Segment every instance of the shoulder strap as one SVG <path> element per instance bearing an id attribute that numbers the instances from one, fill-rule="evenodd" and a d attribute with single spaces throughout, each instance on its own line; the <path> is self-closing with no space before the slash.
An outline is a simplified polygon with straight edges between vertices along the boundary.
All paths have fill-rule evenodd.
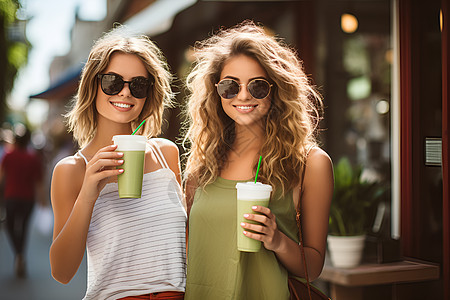
<path id="1" fill-rule="evenodd" d="M 301 200 L 303 192 L 303 185 L 305 174 L 306 166 L 306 162 L 303 167 L 302 172 L 300 188 L 299 199 L 296 209 L 296 217 L 297 225 L 299 229 L 299 240 L 302 258 L 303 266 L 304 264 L 305 274 L 305 278 L 306 280 L 309 297 L 310 300 L 312 299 L 311 292 L 310 284 L 307 267 L 306 259 L 304 249 L 302 236 L 301 221 Z"/>
<path id="2" fill-rule="evenodd" d="M 148 143 L 150 144 L 151 148 L 155 155 L 158 161 L 163 168 L 169 169 L 169 167 L 159 147 L 156 142 L 151 139 L 148 139 Z"/>
<path id="3" fill-rule="evenodd" d="M 82 154 L 81 150 L 79 150 L 78 153 L 84 160 L 87 166 L 88 162 L 88 161 L 86 157 Z"/>

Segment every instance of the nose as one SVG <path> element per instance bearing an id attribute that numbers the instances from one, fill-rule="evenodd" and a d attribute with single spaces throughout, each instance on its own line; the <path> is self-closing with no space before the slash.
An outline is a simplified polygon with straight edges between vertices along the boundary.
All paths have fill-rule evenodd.
<path id="1" fill-rule="evenodd" d="M 249 94 L 247 87 L 247 84 L 243 83 L 240 84 L 240 89 L 238 95 L 237 94 L 238 99 L 243 100 L 247 100 L 251 98 L 250 92 Z"/>
<path id="2" fill-rule="evenodd" d="M 131 95 L 130 86 L 130 82 L 132 81 L 124 81 L 124 85 L 122 89 L 119 93 L 119 95 L 125 97 L 129 97 Z"/>

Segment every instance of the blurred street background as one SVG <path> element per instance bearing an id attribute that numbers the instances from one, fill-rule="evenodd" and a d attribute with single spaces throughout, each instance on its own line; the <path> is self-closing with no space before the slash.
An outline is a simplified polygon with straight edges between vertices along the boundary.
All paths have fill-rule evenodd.
<path id="1" fill-rule="evenodd" d="M 27 263 L 26 278 L 16 278 L 14 271 L 14 256 L 12 251 L 4 229 L 4 222 L 0 222 L 0 300 L 78 300 L 83 298 L 86 288 L 86 260 L 84 258 L 80 268 L 75 276 L 69 284 L 65 285 L 59 283 L 51 277 L 49 259 L 49 249 L 51 242 L 51 235 L 40 232 L 36 223 L 35 215 L 33 215 L 31 221 L 31 226 L 28 238 L 25 257 Z"/>

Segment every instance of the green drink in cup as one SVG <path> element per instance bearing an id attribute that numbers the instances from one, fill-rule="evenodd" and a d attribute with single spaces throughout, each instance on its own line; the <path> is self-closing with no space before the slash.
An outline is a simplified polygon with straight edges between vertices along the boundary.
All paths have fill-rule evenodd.
<path id="1" fill-rule="evenodd" d="M 113 139 L 114 144 L 118 146 L 116 150 L 123 153 L 123 157 L 124 163 L 120 166 L 124 171 L 122 174 L 118 175 L 118 182 L 119 198 L 139 198 L 141 197 L 145 155 L 146 143 L 147 139 L 145 136 L 137 135 L 115 135 Z"/>
<path id="2" fill-rule="evenodd" d="M 256 224 L 260 224 L 260 223 L 248 220 L 244 218 L 243 214 L 257 214 L 252 210 L 252 206 L 258 205 L 261 206 L 268 207 L 270 196 L 272 189 L 270 185 L 263 184 L 259 182 L 241 182 L 236 184 L 237 194 L 237 244 L 238 250 L 248 252 L 258 252 L 261 247 L 261 242 L 248 237 L 243 234 L 244 229 L 240 225 L 241 222 Z"/>

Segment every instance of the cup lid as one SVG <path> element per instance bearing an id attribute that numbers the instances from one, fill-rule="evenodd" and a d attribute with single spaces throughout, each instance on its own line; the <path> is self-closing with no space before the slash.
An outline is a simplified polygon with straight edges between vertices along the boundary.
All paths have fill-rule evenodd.
<path id="1" fill-rule="evenodd" d="M 114 135 L 113 138 L 113 140 L 144 140 L 148 139 L 145 136 L 141 135 Z"/>
<path id="2" fill-rule="evenodd" d="M 272 186 L 267 184 L 264 184 L 260 182 L 240 182 L 236 184 L 236 188 L 243 189 L 254 190 L 255 188 L 258 189 L 268 191 L 272 191 Z"/>

